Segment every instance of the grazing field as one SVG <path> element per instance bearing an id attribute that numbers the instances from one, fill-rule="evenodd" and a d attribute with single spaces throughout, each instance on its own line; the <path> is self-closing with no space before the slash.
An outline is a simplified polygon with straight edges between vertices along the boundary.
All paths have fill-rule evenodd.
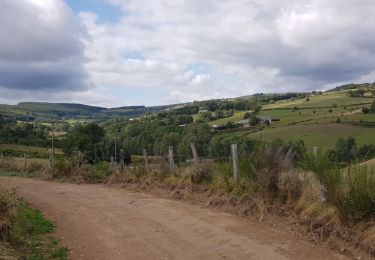
<path id="1" fill-rule="evenodd" d="M 52 149 L 48 148 L 38 147 L 34 147 L 21 145 L 15 144 L 0 144 L 0 151 L 9 150 L 29 154 L 35 153 L 42 154 L 52 154 Z M 55 154 L 59 155 L 64 153 L 59 149 L 55 149 Z"/>
<path id="2" fill-rule="evenodd" d="M 225 124 L 230 121 L 232 122 L 236 122 L 242 120 L 245 112 L 241 111 L 236 111 L 232 117 L 218 119 L 213 121 L 210 121 L 208 124 L 212 126 L 213 125 L 220 125 Z"/>
<path id="3" fill-rule="evenodd" d="M 360 97 L 352 97 L 348 96 L 346 90 L 341 92 L 333 92 L 325 93 L 318 95 L 313 95 L 309 96 L 310 100 L 308 102 L 304 99 L 288 100 L 276 102 L 275 104 L 271 104 L 264 106 L 264 109 L 287 108 L 295 108 L 293 107 L 304 108 L 332 107 L 339 106 L 351 106 L 356 105 L 369 104 L 372 102 L 372 98 Z"/>
<path id="4" fill-rule="evenodd" d="M 291 140 L 303 140 L 307 148 L 311 148 L 317 146 L 324 150 L 333 148 L 338 138 L 343 137 L 348 137 L 350 136 L 355 137 L 359 145 L 375 143 L 375 129 L 356 126 L 345 124 L 310 124 L 302 125 L 296 125 L 283 127 L 269 128 L 259 132 L 249 134 L 248 136 L 259 140 L 270 141 L 277 138 L 288 141 Z"/>
<path id="5" fill-rule="evenodd" d="M 278 138 L 285 140 L 303 140 L 308 147 L 318 146 L 324 149 L 332 148 L 336 142 L 338 138 L 351 136 L 355 137 L 360 145 L 375 143 L 375 114 L 362 114 L 362 107 L 369 107 L 374 98 L 366 97 L 352 97 L 347 94 L 347 91 L 340 91 L 336 92 L 328 92 L 310 95 L 308 99 L 304 98 L 277 101 L 271 104 L 263 105 L 262 109 L 257 115 L 257 117 L 270 117 L 273 119 L 271 127 L 256 133 L 249 133 L 248 137 L 269 141 Z M 210 125 L 223 125 L 229 122 L 237 122 L 242 120 L 246 111 L 236 111 L 232 117 L 218 119 L 207 123 Z M 235 134 L 235 131 L 228 130 L 227 134 Z M 196 114 L 193 119 L 198 119 L 200 115 Z M 374 128 L 364 128 L 372 126 Z M 335 124 L 337 123 L 346 123 L 344 124 Z"/>

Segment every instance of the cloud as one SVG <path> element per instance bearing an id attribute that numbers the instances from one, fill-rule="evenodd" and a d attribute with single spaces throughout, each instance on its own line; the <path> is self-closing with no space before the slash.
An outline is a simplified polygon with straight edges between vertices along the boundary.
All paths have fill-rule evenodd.
<path id="1" fill-rule="evenodd" d="M 69 8 L 62 0 L 20 0 L 14 1 L 6 0 L 0 2 L 0 87 L 9 91 L 22 90 L 45 91 L 45 96 L 51 92 L 56 92 L 85 89 L 91 86 L 83 66 L 84 60 L 84 46 L 82 42 L 83 34 L 78 22 Z"/>
<path id="2" fill-rule="evenodd" d="M 201 99 L 239 96 L 258 93 L 314 90 L 349 82 L 374 81 L 375 69 L 375 19 L 373 15 L 375 4 L 374 0 L 364 0 L 359 4 L 354 0 L 239 0 L 226 1 L 204 0 L 103 0 L 120 10 L 121 16 L 111 20 L 99 18 L 105 14 L 90 12 L 81 12 L 75 17 L 62 0 L 7 0 L 0 3 L 0 86 L 17 91 L 21 95 L 31 97 L 30 90 L 38 90 L 37 97 L 52 100 L 60 98 L 94 104 L 109 104 L 115 106 L 126 103 L 146 105 L 182 102 Z M 63 93 L 56 96 L 50 96 L 52 91 Z"/>
<path id="3" fill-rule="evenodd" d="M 368 0 L 363 1 L 360 5 L 354 0 L 334 0 L 330 1 L 318 0 L 291 1 L 283 0 L 235 0 L 231 1 L 171 0 L 106 0 L 123 11 L 123 17 L 114 23 L 98 23 L 96 14 L 88 13 L 81 13 L 80 17 L 92 40 L 86 43 L 86 54 L 89 60 L 85 67 L 96 84 L 116 86 L 127 92 L 161 88 L 169 93 L 155 102 L 162 103 L 163 99 L 172 102 L 214 97 L 228 97 L 260 92 L 299 91 L 310 90 L 336 84 L 367 78 L 375 72 L 375 37 L 372 32 L 375 27 L 375 19 L 372 13 L 375 9 L 375 2 Z M 195 64 L 204 64 L 204 71 L 200 71 Z M 128 58 L 130 53 L 136 53 L 135 58 Z"/>

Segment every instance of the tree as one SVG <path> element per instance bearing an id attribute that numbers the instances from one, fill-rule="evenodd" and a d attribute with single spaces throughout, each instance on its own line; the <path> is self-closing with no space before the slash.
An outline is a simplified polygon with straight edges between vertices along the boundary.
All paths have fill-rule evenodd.
<path id="1" fill-rule="evenodd" d="M 204 113 L 200 113 L 200 118 L 204 121 L 210 121 L 214 119 L 211 112 L 202 112 Z"/>
<path id="2" fill-rule="evenodd" d="M 356 140 L 352 137 L 346 138 L 348 139 L 340 138 L 338 139 L 335 146 L 335 150 L 332 150 L 328 151 L 328 156 L 330 160 L 337 162 L 349 162 L 353 161 L 356 157 L 358 151 L 357 146 Z"/>
<path id="3" fill-rule="evenodd" d="M 359 148 L 358 151 L 357 157 L 361 160 L 367 160 L 375 157 L 375 145 L 371 144 L 367 144 L 369 145 L 365 145 Z"/>
<path id="4" fill-rule="evenodd" d="M 104 130 L 98 125 L 94 123 L 89 124 L 85 126 L 79 125 L 66 135 L 66 137 L 63 142 L 63 150 L 65 154 L 69 156 L 73 155 L 73 153 L 78 151 L 83 153 L 84 158 L 87 162 L 92 163 L 96 162 L 102 157 L 101 152 L 102 154 L 102 149 L 100 149 L 100 143 L 103 139 L 104 135 Z"/>
<path id="5" fill-rule="evenodd" d="M 370 107 L 370 111 L 371 113 L 375 113 L 375 99 L 374 99 Z"/>
<path id="6" fill-rule="evenodd" d="M 243 119 L 249 119 L 251 117 L 251 113 L 249 112 L 245 112 L 247 113 L 244 113 Z"/>
<path id="7" fill-rule="evenodd" d="M 182 125 L 191 124 L 193 121 L 193 117 L 190 115 L 179 115 L 176 119 L 178 125 Z"/>
<path id="8" fill-rule="evenodd" d="M 0 129 L 2 129 L 4 125 L 4 120 L 1 114 L 0 115 Z"/>
<path id="9" fill-rule="evenodd" d="M 220 157 L 228 157 L 230 154 L 230 145 L 235 143 L 238 144 L 238 153 L 240 157 L 245 157 L 249 155 L 255 150 L 258 143 L 259 142 L 248 138 L 245 136 L 229 136 L 215 135 L 211 140 L 209 148 L 210 154 L 211 156 Z"/>
<path id="10" fill-rule="evenodd" d="M 215 117 L 219 119 L 220 118 L 224 118 L 224 111 L 222 110 L 217 110 L 215 113 Z"/>
<path id="11" fill-rule="evenodd" d="M 251 114 L 251 115 L 249 119 L 249 124 L 252 126 L 254 126 L 258 124 L 258 120 L 256 116 L 254 115 L 256 114 Z"/>
<path id="12" fill-rule="evenodd" d="M 362 113 L 364 114 L 368 114 L 370 111 L 370 109 L 366 107 L 362 107 Z"/>
<path id="13" fill-rule="evenodd" d="M 365 93 L 365 90 L 363 89 L 359 89 L 354 91 L 349 91 L 348 94 L 349 96 L 354 97 L 363 97 Z"/>

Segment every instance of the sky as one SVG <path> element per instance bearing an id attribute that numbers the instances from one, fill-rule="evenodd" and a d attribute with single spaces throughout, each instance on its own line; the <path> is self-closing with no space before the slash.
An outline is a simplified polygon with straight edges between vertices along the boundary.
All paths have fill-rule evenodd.
<path id="1" fill-rule="evenodd" d="M 342 84 L 370 82 L 375 82 L 375 1 L 369 0 L 167 0 L 0 0 L 0 103 L 13 104 L 23 101 L 71 102 L 110 107 L 130 105 L 155 105 L 179 103 L 216 98 L 226 98 L 261 93 L 321 90 Z"/>

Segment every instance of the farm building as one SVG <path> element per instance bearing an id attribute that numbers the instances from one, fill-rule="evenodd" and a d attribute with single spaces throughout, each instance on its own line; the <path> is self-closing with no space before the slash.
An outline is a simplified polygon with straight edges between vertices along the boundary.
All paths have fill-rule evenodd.
<path id="1" fill-rule="evenodd" d="M 258 118 L 258 120 L 259 124 L 263 125 L 267 124 L 265 125 L 270 125 L 272 122 L 272 118 L 270 117 L 262 117 Z"/>

